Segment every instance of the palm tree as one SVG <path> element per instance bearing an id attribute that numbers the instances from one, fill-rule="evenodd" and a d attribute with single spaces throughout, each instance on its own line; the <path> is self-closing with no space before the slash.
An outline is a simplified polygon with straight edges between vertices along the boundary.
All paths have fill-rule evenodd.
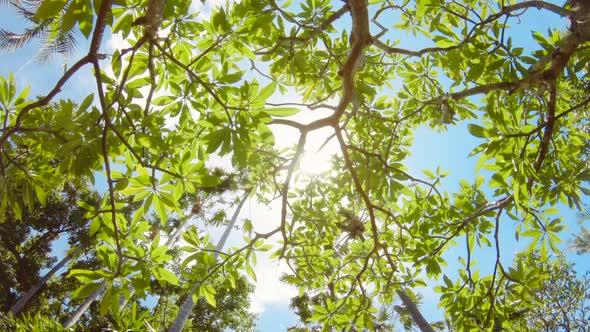
<path id="1" fill-rule="evenodd" d="M 54 54 L 61 54 L 66 58 L 73 53 L 77 45 L 78 30 L 72 29 L 72 25 L 66 26 L 59 16 L 55 16 L 40 20 L 35 17 L 39 8 L 42 4 L 44 0 L 0 0 L 0 5 L 9 5 L 20 16 L 27 22 L 32 24 L 21 33 L 16 33 L 9 31 L 0 28 L 0 50 L 11 52 L 26 45 L 34 39 L 41 39 L 41 46 L 35 57 L 35 61 L 45 62 L 49 62 L 53 60 Z M 61 14 L 65 13 L 71 4 L 70 2 L 61 10 Z"/>

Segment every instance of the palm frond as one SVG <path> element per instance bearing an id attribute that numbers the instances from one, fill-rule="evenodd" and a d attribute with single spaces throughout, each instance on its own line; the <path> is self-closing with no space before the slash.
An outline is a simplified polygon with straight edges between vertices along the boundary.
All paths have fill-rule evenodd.
<path id="1" fill-rule="evenodd" d="M 22 34 L 17 34 L 6 30 L 0 29 L 0 50 L 5 50 L 9 52 L 13 52 L 17 49 L 22 47 L 28 43 L 32 40 L 36 38 L 42 38 L 46 33 L 45 29 L 42 25 L 38 25 L 31 28 L 26 29 Z"/>
<path id="2" fill-rule="evenodd" d="M 36 62 L 51 62 L 55 54 L 62 54 L 66 59 L 75 51 L 77 44 L 77 34 L 78 30 L 72 29 L 63 32 L 63 22 L 57 18 L 53 18 L 40 22 L 35 22 L 35 14 L 42 3 L 42 0 L 0 0 L 0 4 L 8 4 L 21 16 L 27 21 L 33 23 L 32 27 L 28 28 L 20 34 L 0 29 L 0 50 L 12 52 L 19 48 L 24 46 L 34 39 L 41 39 L 41 46 L 34 58 Z"/>
<path id="3" fill-rule="evenodd" d="M 35 61 L 42 62 L 51 62 L 55 54 L 63 55 L 66 59 L 75 52 L 75 50 L 78 44 L 75 30 L 71 30 L 64 33 L 59 32 L 55 34 L 56 33 L 50 33 L 39 50 L 35 57 Z"/>
<path id="4" fill-rule="evenodd" d="M 34 21 L 34 17 L 36 12 L 36 8 L 29 9 L 22 5 L 13 3 L 12 6 L 13 6 L 15 11 L 26 20 L 32 22 Z"/>
<path id="5" fill-rule="evenodd" d="M 44 0 L 7 0 L 14 6 L 25 6 L 32 9 L 35 13 L 37 8 L 42 4 Z"/>

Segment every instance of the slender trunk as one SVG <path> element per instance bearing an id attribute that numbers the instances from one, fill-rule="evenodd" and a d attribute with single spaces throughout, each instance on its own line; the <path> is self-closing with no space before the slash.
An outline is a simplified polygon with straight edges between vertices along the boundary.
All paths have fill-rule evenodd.
<path id="1" fill-rule="evenodd" d="M 193 299 L 193 295 L 200 284 L 196 284 L 191 288 L 174 321 L 168 330 L 168 332 L 180 332 L 185 324 L 187 320 L 195 305 Z M 223 248 L 228 237 L 236 222 L 241 209 L 245 202 L 250 191 L 246 191 L 235 211 L 230 222 L 227 226 L 222 236 L 218 242 L 215 249 L 214 259 L 217 260 L 220 252 Z"/>
<path id="2" fill-rule="evenodd" d="M 75 325 L 91 304 L 106 287 L 106 282 L 103 282 L 96 291 L 89 295 L 86 299 L 77 309 L 72 315 L 64 324 L 64 329 L 68 329 Z"/>
<path id="3" fill-rule="evenodd" d="M 13 305 L 13 306 L 10 310 L 11 313 L 16 316 L 22 309 L 36 294 L 39 289 L 56 273 L 68 262 L 74 257 L 78 255 L 82 249 L 82 247 L 80 244 L 74 251 L 67 255 L 57 264 L 48 272 L 19 299 L 17 303 Z"/>
<path id="4" fill-rule="evenodd" d="M 434 332 L 434 329 L 432 327 L 424 317 L 417 307 L 413 300 L 409 297 L 403 289 L 401 289 L 396 291 L 398 295 L 402 301 L 404 305 L 408 310 L 413 320 L 422 332 Z"/>

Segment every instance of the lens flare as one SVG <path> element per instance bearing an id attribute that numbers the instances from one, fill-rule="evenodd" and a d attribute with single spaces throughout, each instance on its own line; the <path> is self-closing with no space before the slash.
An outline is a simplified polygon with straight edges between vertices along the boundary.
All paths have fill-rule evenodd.
<path id="1" fill-rule="evenodd" d="M 325 173 L 329 171 L 332 167 L 331 162 L 331 155 L 327 153 L 318 152 L 306 151 L 303 155 L 299 162 L 299 168 L 302 173 L 307 176 L 311 177 L 320 175 Z"/>

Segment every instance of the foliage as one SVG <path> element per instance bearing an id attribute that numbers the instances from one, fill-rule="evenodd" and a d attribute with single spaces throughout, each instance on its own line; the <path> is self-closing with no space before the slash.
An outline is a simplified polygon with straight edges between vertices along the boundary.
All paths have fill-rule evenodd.
<path id="1" fill-rule="evenodd" d="M 539 0 L 523 2 L 415 0 L 401 2 L 350 0 L 261 1 L 245 0 L 212 9 L 210 14 L 195 12 L 190 1 L 113 1 L 44 0 L 36 10 L 35 20 L 63 20 L 66 32 L 77 26 L 90 41 L 86 54 L 68 69 L 45 97 L 28 99 L 27 90 L 17 91 L 13 75 L 0 79 L 1 130 L 0 145 L 0 212 L 21 217 L 67 176 L 94 178 L 101 173 L 107 185 L 99 208 L 80 201 L 90 219 L 89 234 L 97 238 L 98 267 L 71 270 L 69 275 L 82 283 L 73 296 L 82 299 L 104 286 L 98 311 L 116 317 L 121 310 L 119 297 L 140 298 L 152 292 L 155 284 L 178 286 L 189 295 L 178 309 L 181 314 L 200 298 L 215 307 L 220 285 L 235 287 L 244 274 L 255 280 L 256 252 L 272 250 L 272 259 L 283 260 L 292 268 L 286 279 L 308 297 L 326 295 L 311 307 L 309 320 L 325 329 L 374 330 L 379 308 L 390 306 L 403 290 L 428 285 L 440 293 L 440 305 L 457 331 L 488 330 L 508 323 L 516 304 L 526 300 L 551 272 L 520 263 L 505 267 L 500 254 L 513 244 L 499 234 L 514 225 L 516 239 L 544 257 L 559 249 L 565 226 L 562 208 L 582 211 L 588 165 L 578 154 L 588 146 L 588 135 L 576 119 L 588 112 L 590 6 L 587 1 L 573 0 L 561 6 Z M 213 157 L 228 161 L 230 172 L 243 174 L 238 189 L 265 203 L 278 199 L 282 213 L 270 232 L 257 232 L 256 224 L 244 223 L 244 242 L 221 252 L 201 225 L 182 232 L 183 246 L 165 243 L 166 227 L 153 228 L 148 216 L 152 211 L 163 226 L 172 218 L 189 220 L 191 207 L 182 197 L 197 197 L 203 188 L 218 187 L 225 178 L 209 168 Z M 477 159 L 476 175 L 449 186 L 449 172 L 441 169 L 411 170 L 408 162 L 417 130 L 463 129 L 481 141 L 469 156 Z M 321 129 L 331 132 L 323 145 L 338 148 L 330 170 L 319 176 L 306 176 L 297 166 L 314 133 Z M 94 87 L 78 101 L 59 100 L 59 107 L 52 106 L 64 85 L 83 67 L 92 67 Z M 543 30 L 533 31 L 528 44 L 519 40 L 517 22 L 538 21 L 540 13 L 554 16 Z M 121 35 L 132 47 L 101 53 L 106 28 Z M 404 302 L 417 326 L 425 332 L 432 329 L 408 296 Z M 295 147 L 280 146 L 286 127 L 297 132 Z M 169 263 L 175 249 L 181 252 L 180 278 Z M 475 262 L 491 249 L 497 258 L 490 264 Z M 128 216 L 123 211 L 130 201 L 141 206 Z M 309 123 L 303 119 L 313 111 L 320 115 Z M 418 50 L 404 49 L 401 45 L 424 45 Z M 459 256 L 458 269 L 446 267 Z M 223 209 L 232 209 L 232 199 Z"/>
<path id="2" fill-rule="evenodd" d="M 236 287 L 233 288 L 228 285 L 226 287 L 220 286 L 216 286 L 217 294 L 215 295 L 216 309 L 211 311 L 211 307 L 204 298 L 200 298 L 197 302 L 193 310 L 189 319 L 192 324 L 192 328 L 197 331 L 205 331 L 218 332 L 230 330 L 235 331 L 253 331 L 255 326 L 256 316 L 249 312 L 250 304 L 249 296 L 254 290 L 253 285 L 248 282 L 246 278 L 242 277 L 236 280 Z"/>
<path id="3" fill-rule="evenodd" d="M 5 313 L 15 304 L 18 297 L 31 288 L 40 278 L 42 269 L 50 267 L 57 261 L 52 252 L 54 241 L 60 237 L 67 237 L 67 241 L 72 247 L 81 246 L 90 246 L 91 240 L 88 236 L 88 219 L 83 217 L 86 211 L 78 207 L 76 201 L 83 200 L 95 205 L 99 204 L 98 195 L 90 191 L 81 184 L 68 182 L 62 190 L 49 193 L 43 206 L 38 202 L 29 210 L 24 210 L 21 216 L 22 220 L 18 220 L 12 213 L 8 212 L 0 226 L 0 252 L 2 256 L 0 263 L 0 270 L 2 282 L 0 296 L 0 305 Z M 51 293 L 35 299 L 36 305 L 30 301 L 25 309 L 38 310 L 48 304 L 42 299 L 50 299 L 60 293 L 60 285 L 49 285 L 44 291 Z"/>
<path id="4" fill-rule="evenodd" d="M 519 311 L 514 313 L 511 328 L 515 330 L 526 331 L 588 331 L 590 324 L 590 276 L 589 272 L 579 277 L 573 268 L 573 264 L 569 264 L 562 255 L 551 261 L 542 259 L 539 254 L 534 252 L 517 258 L 519 264 L 526 264 L 536 269 L 542 274 L 548 276 L 534 290 L 533 298 L 523 303 L 527 306 L 522 306 Z"/>
<path id="5" fill-rule="evenodd" d="M 574 234 L 574 238 L 570 246 L 572 249 L 576 250 L 578 255 L 587 254 L 590 250 L 590 231 L 584 224 L 590 220 L 590 214 L 586 206 L 585 211 L 580 214 L 580 219 L 578 222 L 580 227 L 580 231 Z"/>
<path id="6" fill-rule="evenodd" d="M 587 254 L 590 250 L 590 232 L 587 228 L 583 227 L 581 229 L 581 233 L 577 234 L 574 239 L 574 243 L 572 245 L 577 251 L 578 254 Z"/>
<path id="7" fill-rule="evenodd" d="M 254 287 L 244 276 L 238 276 L 233 285 L 226 280 L 219 280 L 213 287 L 215 293 L 211 298 L 199 297 L 184 327 L 188 330 L 203 331 L 224 331 L 228 329 L 235 331 L 253 331 L 257 315 L 250 313 L 250 295 L 254 292 Z M 151 286 L 152 295 L 158 297 L 158 302 L 151 312 L 153 317 L 150 323 L 155 330 L 164 330 L 179 312 L 179 305 L 188 295 L 183 293 L 180 285 L 161 284 L 154 281 Z M 181 255 L 182 250 L 172 250 L 168 253 L 172 256 L 168 266 L 173 273 L 180 276 L 179 284 L 186 283 L 189 279 L 183 276 L 181 271 L 188 270 L 182 265 L 184 260 Z M 212 211 L 208 214 L 215 225 L 218 221 L 219 213 L 205 203 L 217 194 L 199 202 Z M 174 225 L 179 223 L 173 219 L 168 224 Z M 169 231 L 174 231 L 175 227 L 170 227 Z M 211 301 L 216 306 L 211 306 Z"/>
<path id="8" fill-rule="evenodd" d="M 6 315 L 0 312 L 0 328 L 5 331 L 25 332 L 26 331 L 54 331 L 56 332 L 65 331 L 59 322 L 44 315 L 36 314 L 35 316 L 28 313 L 18 318 L 11 315 Z"/>

